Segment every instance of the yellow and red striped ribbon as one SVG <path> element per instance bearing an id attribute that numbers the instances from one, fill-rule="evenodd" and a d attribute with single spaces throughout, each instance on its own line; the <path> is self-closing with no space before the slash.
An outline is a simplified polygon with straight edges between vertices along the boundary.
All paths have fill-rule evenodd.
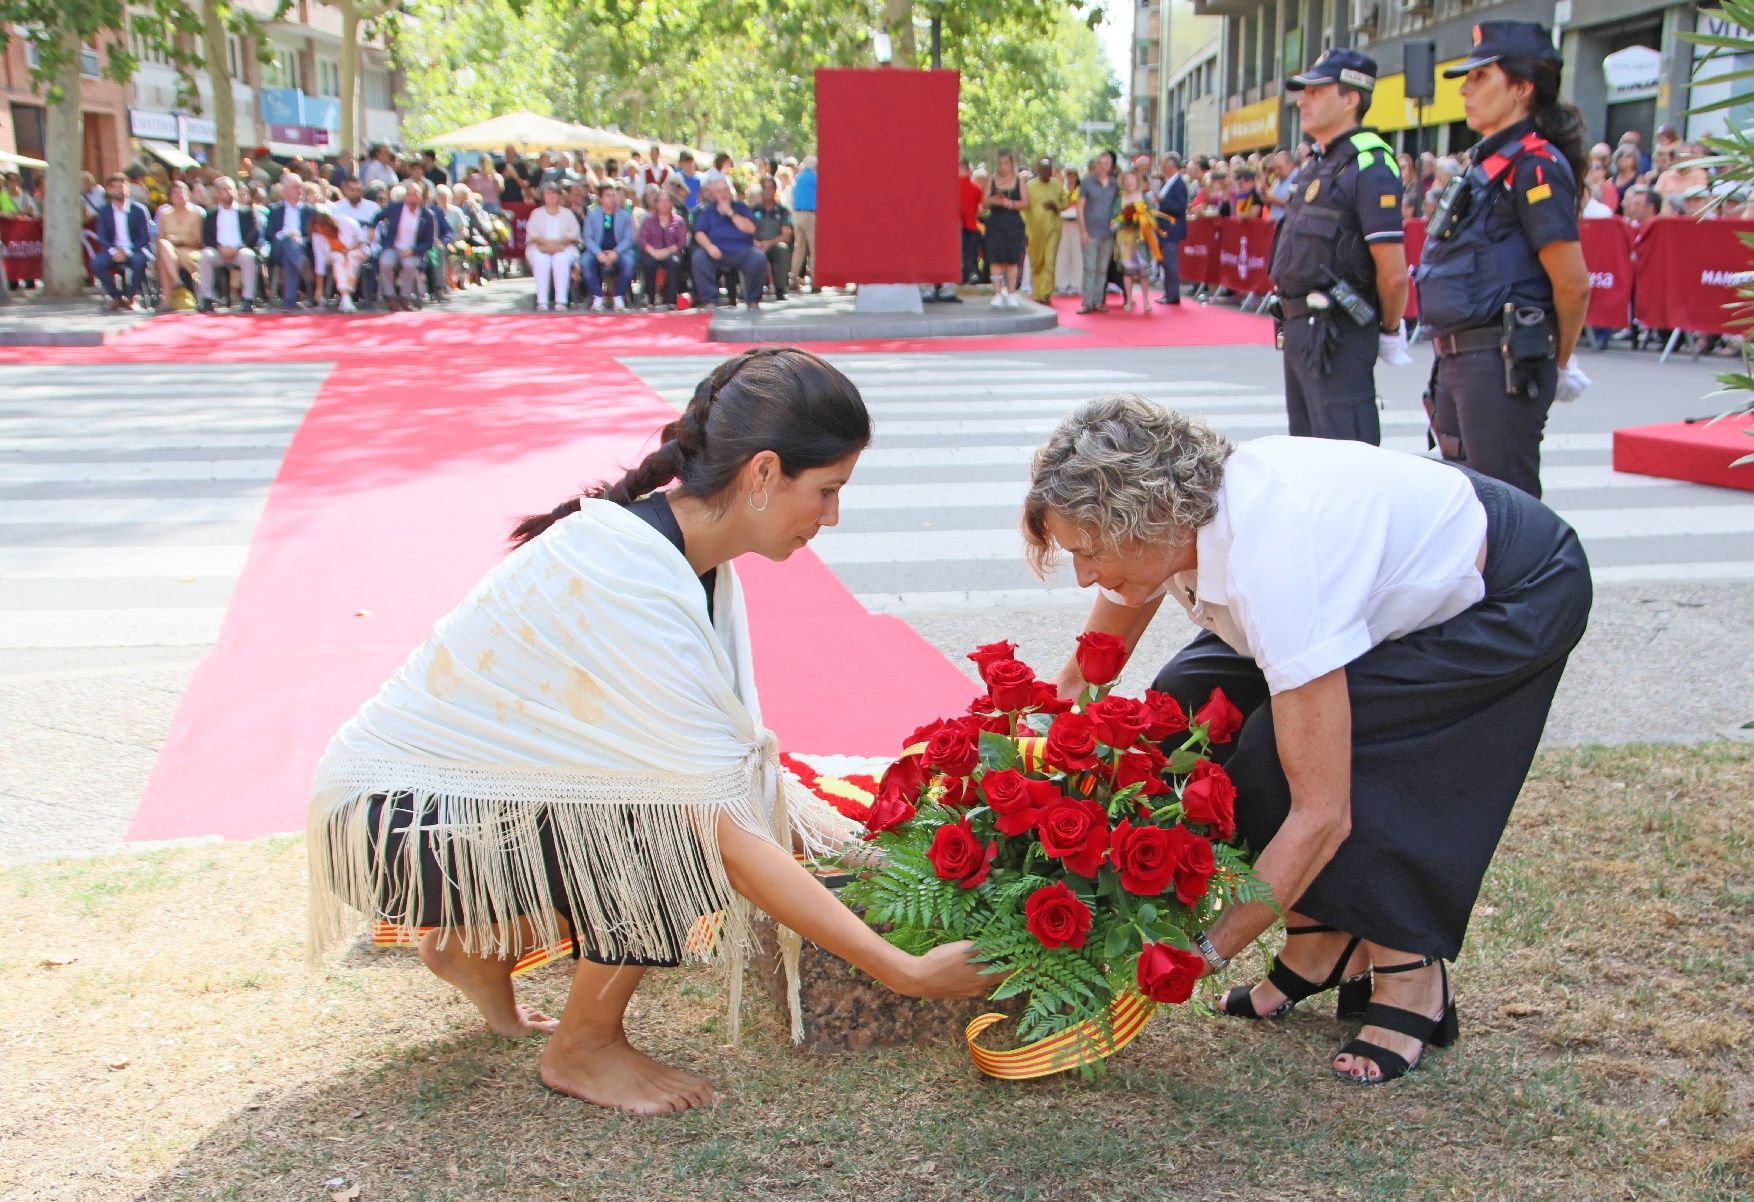
<path id="1" fill-rule="evenodd" d="M 1029 1080 L 1093 1064 L 1114 1054 L 1138 1036 L 1157 1006 L 1131 990 L 1114 999 L 1109 1008 L 1109 1029 L 1105 1032 L 1101 1023 L 1089 1021 L 1019 1048 L 1001 1051 L 984 1048 L 975 1041 L 984 1031 L 1007 1016 L 991 1012 L 978 1015 L 968 1023 L 965 1033 L 972 1061 L 985 1074 L 1003 1080 Z"/>

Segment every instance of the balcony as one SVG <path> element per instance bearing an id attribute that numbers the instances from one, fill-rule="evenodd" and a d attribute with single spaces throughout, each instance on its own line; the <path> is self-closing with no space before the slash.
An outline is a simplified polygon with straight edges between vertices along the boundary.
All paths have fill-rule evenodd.
<path id="1" fill-rule="evenodd" d="M 1193 11 L 1196 16 L 1241 17 L 1246 16 L 1256 11 L 1261 7 L 1263 0 L 1193 0 Z"/>

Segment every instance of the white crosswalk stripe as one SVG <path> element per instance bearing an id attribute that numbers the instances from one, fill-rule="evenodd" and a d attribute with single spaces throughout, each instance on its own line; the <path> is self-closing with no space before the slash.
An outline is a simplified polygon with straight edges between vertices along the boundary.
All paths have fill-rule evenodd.
<path id="1" fill-rule="evenodd" d="M 1030 459 L 1045 435 L 1078 402 L 1106 392 L 1127 390 L 1204 417 L 1237 441 L 1286 431 L 1283 393 L 1221 377 L 1208 361 L 1196 380 L 1161 370 L 1076 370 L 1047 354 L 902 355 L 850 354 L 829 357 L 859 388 L 874 417 L 876 436 L 844 494 L 840 527 L 822 533 L 811 546 L 872 611 L 887 613 L 1089 603 L 1064 572 L 1046 582 L 1034 580 L 1023 563 L 1017 519 Z M 1543 444 L 1545 498 L 1580 532 L 1600 583 L 1754 580 L 1754 497 L 1726 490 L 1613 471 L 1611 433 L 1549 432 Z M 723 355 L 627 357 L 620 361 L 673 404 L 682 405 Z M 1424 414 L 1402 407 L 1383 411 L 1384 446 L 1409 453 L 1426 454 Z"/>
<path id="2" fill-rule="evenodd" d="M 55 652 L 97 648 L 204 647 L 215 642 L 225 613 L 223 601 L 246 562 L 250 538 L 287 446 L 330 369 L 328 364 L 0 366 L 0 651 Z"/>

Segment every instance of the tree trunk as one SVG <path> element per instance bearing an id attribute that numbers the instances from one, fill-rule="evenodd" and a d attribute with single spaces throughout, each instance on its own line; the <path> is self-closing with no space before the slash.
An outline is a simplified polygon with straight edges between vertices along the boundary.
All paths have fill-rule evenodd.
<path id="1" fill-rule="evenodd" d="M 913 23 L 913 0 L 884 0 L 884 22 L 892 40 L 893 65 L 911 68 L 917 67 L 915 34 Z"/>
<path id="2" fill-rule="evenodd" d="M 236 170 L 239 160 L 236 132 L 235 98 L 231 79 L 226 27 L 220 9 L 221 0 L 205 0 L 202 6 L 204 56 L 212 95 L 211 116 L 215 126 L 214 161 L 209 164 L 227 175 Z"/>
<path id="3" fill-rule="evenodd" d="M 359 41 L 361 18 L 357 0 L 334 0 L 340 13 L 342 26 L 339 69 L 341 102 L 340 152 L 361 154 L 362 148 L 357 140 L 358 126 L 358 109 Z"/>
<path id="4" fill-rule="evenodd" d="M 84 131 L 81 107 L 80 40 L 76 32 L 62 33 L 64 60 L 55 83 L 61 98 L 46 105 L 46 163 L 43 214 L 44 236 L 44 294 L 59 297 L 78 297 L 83 293 L 86 273 L 81 235 L 84 207 L 79 191 L 84 157 Z"/>

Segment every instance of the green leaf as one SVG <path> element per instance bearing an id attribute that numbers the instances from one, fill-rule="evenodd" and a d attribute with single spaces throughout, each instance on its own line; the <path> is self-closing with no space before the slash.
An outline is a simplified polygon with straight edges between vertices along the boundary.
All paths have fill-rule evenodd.
<path id="1" fill-rule="evenodd" d="M 1045 737 L 1051 727 L 1055 715 L 1041 712 L 1034 712 L 1023 716 L 1023 725 L 1036 736 Z"/>
<path id="2" fill-rule="evenodd" d="M 979 740 L 979 752 L 981 764 L 986 771 L 997 771 L 1014 768 L 1021 762 L 1015 741 L 1007 736 L 988 731 L 982 731 Z"/>
<path id="3" fill-rule="evenodd" d="M 1176 775 L 1186 775 L 1203 758 L 1198 752 L 1191 749 L 1179 749 L 1170 756 L 1167 771 Z"/>

